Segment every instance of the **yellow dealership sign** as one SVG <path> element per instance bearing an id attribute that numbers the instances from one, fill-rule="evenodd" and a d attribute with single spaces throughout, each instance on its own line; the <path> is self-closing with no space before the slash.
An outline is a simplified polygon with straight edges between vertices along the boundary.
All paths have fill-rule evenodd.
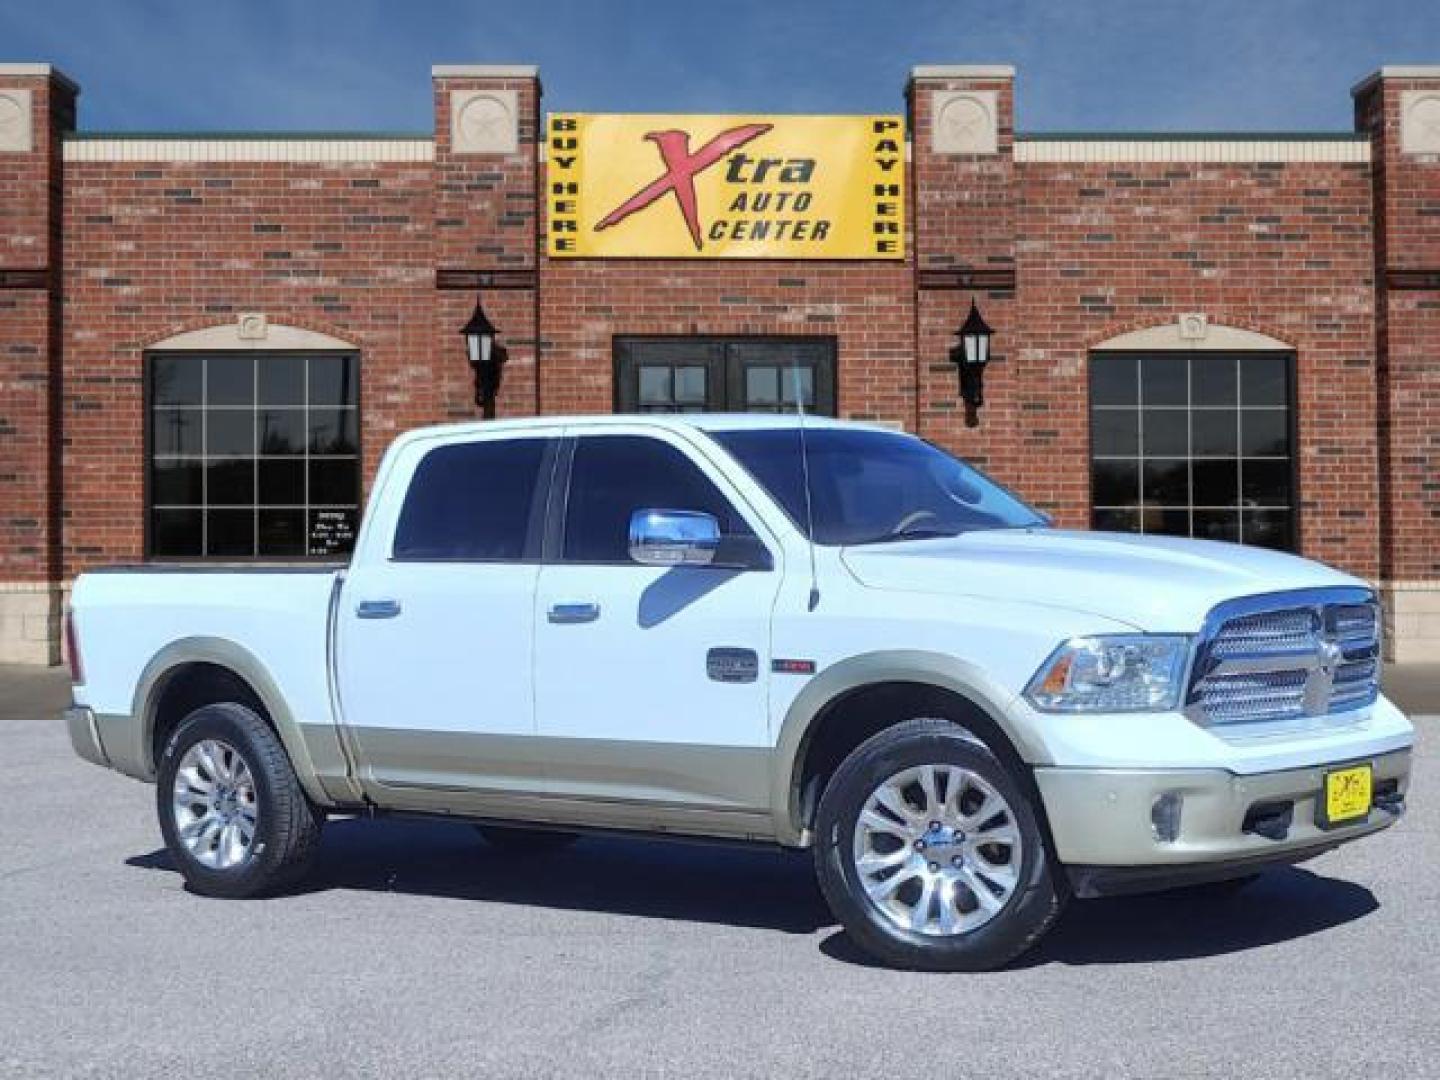
<path id="1" fill-rule="evenodd" d="M 904 259 L 904 128 L 901 116 L 774 116 L 551 114 L 547 124 L 548 251 L 553 258 L 646 258 Z"/>

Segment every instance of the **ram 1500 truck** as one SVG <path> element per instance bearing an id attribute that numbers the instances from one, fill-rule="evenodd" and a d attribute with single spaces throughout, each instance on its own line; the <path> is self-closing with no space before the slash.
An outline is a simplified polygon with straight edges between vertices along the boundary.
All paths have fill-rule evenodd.
<path id="1" fill-rule="evenodd" d="M 700 836 L 810 848 L 825 898 L 857 944 L 892 965 L 957 970 L 990 968 L 1012 959 L 1046 932 L 1067 897 L 1242 881 L 1269 864 L 1296 862 L 1387 827 L 1403 812 L 1413 736 L 1409 721 L 1378 692 L 1381 625 L 1375 594 L 1360 580 L 1295 556 L 1227 543 L 1062 530 L 975 469 L 920 439 L 879 427 L 795 417 L 610 417 L 471 423 L 406 433 L 385 454 L 349 567 L 151 566 L 87 573 L 75 584 L 69 631 L 76 683 L 68 730 L 81 757 L 156 785 L 160 830 L 188 884 L 202 894 L 238 898 L 283 889 L 307 870 L 327 816 L 408 813 L 465 819 L 502 849 L 558 849 L 586 829 Z"/>

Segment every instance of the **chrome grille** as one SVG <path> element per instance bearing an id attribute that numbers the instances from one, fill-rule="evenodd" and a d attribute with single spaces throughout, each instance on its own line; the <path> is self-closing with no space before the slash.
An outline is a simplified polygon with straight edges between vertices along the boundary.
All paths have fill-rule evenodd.
<path id="1" fill-rule="evenodd" d="M 1186 707 L 1193 720 L 1210 726 L 1271 725 L 1326 717 L 1372 704 L 1378 693 L 1380 630 L 1378 604 L 1367 590 L 1349 588 L 1299 591 L 1244 598 L 1219 605 L 1210 614 L 1198 643 Z"/>
<path id="2" fill-rule="evenodd" d="M 1200 700 L 1207 719 L 1212 723 L 1239 723 L 1294 718 L 1304 716 L 1304 696 L 1308 673 L 1304 671 L 1277 671 L 1210 676 L 1200 688 Z"/>
<path id="3" fill-rule="evenodd" d="M 1225 623 L 1219 636 L 1215 639 L 1213 653 L 1216 657 L 1225 658 L 1254 653 L 1275 654 L 1306 652 L 1313 650 L 1319 618 L 1315 610 L 1302 608 L 1267 612 L 1235 617 Z"/>

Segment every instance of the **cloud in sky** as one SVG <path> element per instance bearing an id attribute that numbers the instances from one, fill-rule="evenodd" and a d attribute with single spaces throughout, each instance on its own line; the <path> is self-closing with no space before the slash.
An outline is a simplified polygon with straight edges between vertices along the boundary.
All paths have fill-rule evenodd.
<path id="1" fill-rule="evenodd" d="M 890 0 L 747 0 L 714 2 L 413 0 L 205 0 L 8 0 L 0 10 L 0 60 L 54 62 L 82 84 L 81 127 L 100 130 L 245 129 L 429 130 L 433 124 L 427 72 L 432 63 L 526 62 L 540 64 L 547 108 L 595 111 L 830 112 L 899 111 L 904 78 L 914 63 L 1005 62 L 1017 64 L 1017 126 L 1022 130 L 1346 130 L 1351 126 L 1348 87 L 1382 63 L 1440 63 L 1440 3 L 1435 0 Z"/>

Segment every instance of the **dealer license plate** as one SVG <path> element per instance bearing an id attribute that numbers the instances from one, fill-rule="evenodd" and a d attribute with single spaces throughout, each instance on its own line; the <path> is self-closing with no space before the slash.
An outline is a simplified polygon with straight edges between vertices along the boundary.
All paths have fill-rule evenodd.
<path id="1" fill-rule="evenodd" d="M 1372 767 L 1368 764 L 1334 770 L 1325 775 L 1320 820 L 1322 828 L 1348 823 L 1367 816 L 1371 807 L 1373 788 Z"/>

